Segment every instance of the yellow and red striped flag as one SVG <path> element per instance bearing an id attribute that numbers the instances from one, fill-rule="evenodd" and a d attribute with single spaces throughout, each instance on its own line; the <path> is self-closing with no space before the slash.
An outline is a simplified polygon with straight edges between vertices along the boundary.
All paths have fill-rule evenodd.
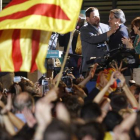
<path id="1" fill-rule="evenodd" d="M 14 1 L 10 2 L 4 10 L 0 12 L 0 29 L 36 29 L 41 30 L 52 31 L 60 33 L 65 33 L 71 31 L 75 29 L 76 22 L 77 22 L 81 7 L 82 1 L 83 0 L 12 0 Z"/>
<path id="2" fill-rule="evenodd" d="M 37 68 L 43 73 L 46 71 L 44 67 L 44 63 L 47 51 L 48 41 L 52 31 L 60 33 L 65 33 L 74 30 L 79 14 L 82 2 L 82 0 L 12 0 L 5 8 L 5 9 L 0 12 L 0 71 L 27 71 L 27 72 L 36 70 Z"/>
<path id="3" fill-rule="evenodd" d="M 0 71 L 9 71 L 11 72 L 16 71 L 14 72 L 21 71 L 25 71 L 29 72 L 30 71 L 32 72 L 36 70 L 37 68 L 43 73 L 46 71 L 44 65 L 44 63 L 46 55 L 46 50 L 48 46 L 48 42 L 46 40 L 50 41 L 49 40 L 50 36 L 51 36 L 51 32 L 42 31 L 38 30 L 29 30 L 23 29 L 25 30 L 15 29 L 16 30 L 10 29 L 12 30 L 1 30 L 0 33 Z"/>

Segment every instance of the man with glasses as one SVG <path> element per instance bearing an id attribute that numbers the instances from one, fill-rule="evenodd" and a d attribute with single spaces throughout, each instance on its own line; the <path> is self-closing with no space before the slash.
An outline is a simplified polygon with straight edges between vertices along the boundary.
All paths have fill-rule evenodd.
<path id="1" fill-rule="evenodd" d="M 120 9 L 114 9 L 110 11 L 109 19 L 109 23 L 110 27 L 114 26 L 115 23 L 119 23 L 119 27 L 117 31 L 113 34 L 110 36 L 109 42 L 109 46 L 110 50 L 116 49 L 122 45 L 122 38 L 129 38 L 128 36 L 128 32 L 127 28 L 124 24 L 126 21 L 124 12 Z"/>
<path id="2" fill-rule="evenodd" d="M 83 58 L 82 63 L 82 72 L 85 73 L 88 69 L 88 67 L 92 64 L 87 64 L 87 61 L 89 61 L 91 57 L 95 57 L 98 58 L 104 56 L 104 55 L 108 50 L 107 46 L 105 41 L 115 32 L 118 27 L 118 25 L 117 24 L 113 25 L 111 29 L 109 31 L 109 26 L 105 24 L 101 23 L 100 22 L 100 17 L 98 9 L 94 7 L 89 7 L 86 11 L 86 18 L 87 24 L 82 27 L 80 31 L 81 31 L 81 35 L 82 49 L 82 54 Z"/>

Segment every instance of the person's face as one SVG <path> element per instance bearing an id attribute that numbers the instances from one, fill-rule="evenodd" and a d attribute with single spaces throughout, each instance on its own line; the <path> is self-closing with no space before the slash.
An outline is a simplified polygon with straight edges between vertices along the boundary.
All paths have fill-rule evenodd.
<path id="1" fill-rule="evenodd" d="M 109 24 L 110 28 L 111 27 L 116 23 L 118 23 L 116 22 L 120 23 L 120 19 L 115 18 L 114 13 L 110 13 L 109 18 L 109 22 L 108 20 Z"/>
<path id="2" fill-rule="evenodd" d="M 94 26 L 98 27 L 99 26 L 100 18 L 98 10 L 96 10 L 90 13 L 90 17 L 88 17 L 86 18 L 88 23 L 89 23 Z"/>
<path id="3" fill-rule="evenodd" d="M 129 88 L 132 94 L 134 95 L 136 88 L 135 86 L 131 85 Z"/>
<path id="4" fill-rule="evenodd" d="M 133 28 L 135 34 L 138 34 L 139 30 L 139 27 L 138 27 L 134 25 Z"/>

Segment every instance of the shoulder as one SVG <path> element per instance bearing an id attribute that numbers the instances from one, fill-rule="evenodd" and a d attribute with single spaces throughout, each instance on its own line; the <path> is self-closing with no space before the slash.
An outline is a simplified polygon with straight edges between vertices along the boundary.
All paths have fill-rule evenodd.
<path id="1" fill-rule="evenodd" d="M 123 35 L 123 36 L 128 37 L 128 29 L 125 25 L 121 25 L 119 32 Z"/>
<path id="2" fill-rule="evenodd" d="M 89 28 L 90 28 L 88 24 L 86 24 L 82 26 L 80 30 L 81 32 L 87 30 Z"/>
<path id="3" fill-rule="evenodd" d="M 128 29 L 123 23 L 120 27 L 120 31 L 127 31 L 128 33 Z"/>

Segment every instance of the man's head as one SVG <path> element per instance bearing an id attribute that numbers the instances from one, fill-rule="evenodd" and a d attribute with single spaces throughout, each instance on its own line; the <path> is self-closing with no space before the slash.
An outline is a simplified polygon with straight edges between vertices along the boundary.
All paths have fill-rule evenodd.
<path id="1" fill-rule="evenodd" d="M 115 23 L 119 22 L 117 23 L 121 24 L 126 22 L 126 21 L 124 12 L 120 9 L 114 9 L 110 11 L 109 20 L 109 24 L 111 28 Z"/>
<path id="2" fill-rule="evenodd" d="M 94 26 L 98 27 L 99 26 L 100 18 L 99 12 L 97 8 L 93 7 L 89 7 L 86 11 L 85 15 L 86 13 L 86 18 L 87 22 Z"/>
<path id="3" fill-rule="evenodd" d="M 101 122 L 102 120 L 102 113 L 100 108 L 98 104 L 97 103 L 89 102 L 85 104 L 82 108 L 80 113 L 80 117 L 87 122 L 92 121 L 96 121 Z"/>
<path id="4" fill-rule="evenodd" d="M 23 109 L 26 108 L 27 108 L 31 110 L 33 109 L 34 101 L 33 97 L 28 93 L 26 92 L 22 92 L 16 96 L 13 103 L 14 107 L 17 112 L 21 112 L 22 114 Z"/>
<path id="5" fill-rule="evenodd" d="M 47 128 L 46 128 L 43 136 L 43 140 L 70 140 L 72 139 L 71 136 L 72 138 L 71 134 L 71 130 L 69 126 L 69 125 L 66 124 L 62 121 L 55 119 L 47 126 Z"/>

